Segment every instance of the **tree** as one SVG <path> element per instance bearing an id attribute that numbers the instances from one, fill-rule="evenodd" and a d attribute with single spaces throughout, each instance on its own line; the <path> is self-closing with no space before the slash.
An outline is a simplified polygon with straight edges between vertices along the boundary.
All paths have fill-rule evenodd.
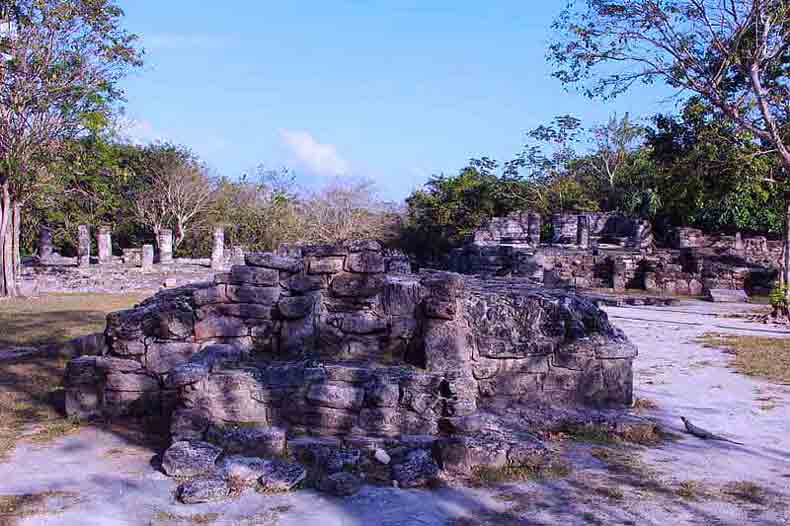
<path id="1" fill-rule="evenodd" d="M 790 109 L 788 94 L 790 87 L 790 3 L 786 0 L 586 0 L 572 3 L 556 20 L 553 27 L 559 38 L 550 46 L 549 57 L 555 67 L 554 75 L 564 83 L 579 86 L 589 96 L 612 97 L 624 93 L 636 83 L 664 82 L 673 88 L 697 94 L 724 117 L 749 134 L 751 140 L 766 150 L 771 150 L 783 166 L 783 179 L 790 171 L 790 151 L 787 140 L 787 128 Z M 785 195 L 785 223 L 784 282 L 790 281 L 790 196 Z"/>
<path id="2" fill-rule="evenodd" d="M 391 205 L 382 201 L 377 198 L 374 185 L 371 181 L 363 179 L 335 179 L 322 189 L 308 193 L 302 199 L 299 213 L 304 223 L 303 241 L 314 243 L 338 243 L 360 238 L 376 239 L 386 241 L 394 237 L 399 216 Z"/>
<path id="3" fill-rule="evenodd" d="M 130 68 L 141 65 L 141 53 L 135 46 L 136 37 L 120 27 L 123 11 L 111 0 L 4 0 L 0 5 L 0 195 L 0 296 L 11 296 L 16 294 L 14 242 L 18 237 L 19 216 L 22 207 L 48 173 L 45 167 L 55 158 L 67 139 L 78 137 L 88 129 L 102 126 L 122 94 L 117 84 Z"/>
<path id="4" fill-rule="evenodd" d="M 133 168 L 138 174 L 140 182 L 133 196 L 135 214 L 140 224 L 150 229 L 154 234 L 158 242 L 159 234 L 166 228 L 174 230 L 174 244 L 177 249 L 186 237 L 188 229 L 204 219 L 212 198 L 214 186 L 206 168 L 188 148 L 165 143 L 151 145 L 143 149 Z"/>

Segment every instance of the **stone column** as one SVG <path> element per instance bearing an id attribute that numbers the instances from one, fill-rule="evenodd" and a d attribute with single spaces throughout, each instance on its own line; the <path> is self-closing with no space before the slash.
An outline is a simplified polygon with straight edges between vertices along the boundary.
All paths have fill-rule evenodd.
<path id="1" fill-rule="evenodd" d="M 154 261 L 154 246 L 150 244 L 147 244 L 142 246 L 141 261 L 141 267 L 143 271 L 148 271 L 152 270 Z"/>
<path id="2" fill-rule="evenodd" d="M 578 216 L 577 233 L 577 244 L 581 248 L 585 249 L 589 248 L 590 240 L 590 234 L 589 230 L 590 220 L 587 215 L 582 214 Z"/>
<path id="3" fill-rule="evenodd" d="M 52 257 L 54 251 L 53 246 L 53 233 L 51 228 L 45 226 L 40 229 L 39 245 L 38 250 L 40 260 L 45 261 Z"/>
<path id="4" fill-rule="evenodd" d="M 627 280 L 627 262 L 622 258 L 616 258 L 613 263 L 613 288 L 615 292 L 623 292 L 626 290 Z"/>
<path id="5" fill-rule="evenodd" d="M 164 229 L 160 231 L 158 238 L 159 252 L 159 262 L 166 264 L 172 263 L 173 259 L 173 232 L 169 229 Z"/>
<path id="6" fill-rule="evenodd" d="M 78 267 L 87 267 L 90 265 L 91 245 L 90 228 L 86 225 L 78 225 L 78 246 L 77 250 L 78 262 Z"/>
<path id="7" fill-rule="evenodd" d="M 532 245 L 536 246 L 540 245 L 541 240 L 542 220 L 541 215 L 533 212 L 528 213 L 528 236 Z"/>
<path id="8" fill-rule="evenodd" d="M 112 258 L 112 249 L 111 230 L 109 226 L 100 226 L 97 239 L 98 245 L 98 258 L 100 264 L 107 264 L 111 262 Z"/>
<path id="9" fill-rule="evenodd" d="M 211 268 L 214 270 L 221 270 L 224 266 L 224 226 L 217 226 L 214 228 L 213 241 L 213 248 L 211 258 Z"/>
<path id="10" fill-rule="evenodd" d="M 736 232 L 735 237 L 735 250 L 740 252 L 744 250 L 744 245 L 742 237 L 741 232 Z"/>

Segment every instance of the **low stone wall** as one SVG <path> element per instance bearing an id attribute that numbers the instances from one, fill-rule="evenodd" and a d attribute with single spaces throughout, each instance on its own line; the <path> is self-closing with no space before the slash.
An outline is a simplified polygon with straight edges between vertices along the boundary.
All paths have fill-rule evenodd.
<path id="1" fill-rule="evenodd" d="M 246 263 L 216 276 L 212 282 L 163 291 L 134 309 L 109 314 L 103 355 L 79 357 L 69 362 L 65 376 L 66 410 L 73 417 L 115 417 L 155 413 L 170 418 L 173 442 L 209 441 L 232 453 L 239 429 L 256 429 L 268 436 L 282 436 L 282 447 L 296 446 L 303 436 L 334 437 L 339 447 L 412 443 L 414 434 L 423 437 L 417 449 L 443 447 L 444 469 L 469 469 L 469 447 L 477 447 L 493 424 L 502 429 L 495 443 L 503 455 L 520 441 L 503 424 L 515 407 L 527 414 L 533 431 L 549 424 L 541 412 L 544 407 L 586 408 L 625 407 L 633 401 L 632 363 L 637 351 L 592 302 L 572 293 L 542 289 L 518 280 L 479 280 L 445 272 L 396 273 L 398 258 L 386 256 L 377 243 L 365 242 L 339 246 L 291 247 L 278 254 L 248 254 Z"/>

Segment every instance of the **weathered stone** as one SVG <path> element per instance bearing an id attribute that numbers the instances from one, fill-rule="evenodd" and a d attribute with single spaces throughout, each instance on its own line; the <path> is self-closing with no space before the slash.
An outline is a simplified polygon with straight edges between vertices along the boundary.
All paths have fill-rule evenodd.
<path id="1" fill-rule="evenodd" d="M 341 272 L 343 269 L 345 258 L 341 257 L 325 257 L 321 258 L 316 258 L 308 260 L 308 270 L 309 274 L 333 274 Z"/>
<path id="2" fill-rule="evenodd" d="M 415 317 L 417 306 L 420 302 L 423 290 L 419 281 L 415 278 L 394 278 L 390 276 L 385 281 L 384 292 L 382 300 L 384 311 L 387 315 Z"/>
<path id="3" fill-rule="evenodd" d="M 297 258 L 282 256 L 270 253 L 252 253 L 245 256 L 246 264 L 250 266 L 261 267 L 295 273 L 303 271 L 303 262 Z"/>
<path id="4" fill-rule="evenodd" d="M 225 303 L 229 301 L 227 294 L 225 285 L 219 285 L 196 290 L 193 294 L 193 302 L 198 306 L 220 303 Z"/>
<path id="5" fill-rule="evenodd" d="M 424 299 L 423 306 L 423 312 L 426 317 L 449 320 L 455 319 L 457 308 L 456 300 L 446 300 L 434 297 Z"/>
<path id="6" fill-rule="evenodd" d="M 393 407 L 397 405 L 400 395 L 398 385 L 391 383 L 387 383 L 376 381 L 367 385 L 365 389 L 365 403 L 370 406 L 375 407 Z"/>
<path id="7" fill-rule="evenodd" d="M 345 270 L 356 273 L 383 273 L 385 270 L 385 261 L 382 255 L 378 252 L 362 251 L 364 252 L 355 252 L 346 257 L 345 262 Z"/>
<path id="8" fill-rule="evenodd" d="M 103 376 L 103 371 L 97 366 L 97 357 L 91 356 L 85 356 L 72 359 L 67 363 L 64 378 L 64 382 L 66 386 L 80 385 L 84 384 L 89 385 L 96 385 Z"/>
<path id="9" fill-rule="evenodd" d="M 438 441 L 436 450 L 443 470 L 451 474 L 469 476 L 476 467 L 483 467 L 496 469 L 504 467 L 508 461 L 507 457 L 508 447 L 501 442 L 473 437 L 450 437 Z"/>
<path id="10" fill-rule="evenodd" d="M 154 259 L 154 249 L 153 245 L 146 244 L 142 246 L 141 257 L 141 269 L 144 271 L 150 271 L 153 269 Z"/>
<path id="11" fill-rule="evenodd" d="M 215 462 L 222 452 L 222 449 L 206 442 L 194 441 L 183 441 L 175 443 L 168 448 L 162 456 L 162 467 L 166 474 L 172 477 L 192 477 L 206 473 L 214 469 Z"/>
<path id="12" fill-rule="evenodd" d="M 439 467 L 431 456 L 429 452 L 423 449 L 417 449 L 410 452 L 406 457 L 404 462 L 393 465 L 392 470 L 393 477 L 402 488 L 410 488 L 424 486 L 434 481 L 439 473 Z"/>
<path id="13" fill-rule="evenodd" d="M 320 383 L 311 385 L 307 390 L 306 397 L 308 401 L 316 405 L 338 409 L 357 409 L 361 407 L 364 396 L 364 390 L 345 385 L 337 384 Z"/>
<path id="14" fill-rule="evenodd" d="M 330 475 L 320 482 L 319 489 L 322 491 L 338 497 L 347 497 L 355 494 L 362 488 L 362 480 L 354 474 L 343 472 Z"/>
<path id="15" fill-rule="evenodd" d="M 221 426 L 211 426 L 206 435 L 206 440 L 222 448 L 226 454 L 237 454 L 256 457 L 280 456 L 284 454 L 286 438 L 284 429 L 249 423 L 251 424 L 236 426 L 232 424 Z"/>
<path id="16" fill-rule="evenodd" d="M 142 364 L 138 361 L 107 356 L 96 357 L 95 365 L 98 369 L 106 373 L 126 373 L 141 372 L 143 368 Z"/>
<path id="17" fill-rule="evenodd" d="M 382 292 L 384 284 L 384 280 L 378 276 L 374 275 L 346 274 L 335 276 L 331 283 L 330 287 L 333 294 L 339 297 L 361 297 L 361 298 L 373 296 Z"/>
<path id="18" fill-rule="evenodd" d="M 351 252 L 359 252 L 366 251 L 377 252 L 382 250 L 382 246 L 379 242 L 372 240 L 356 240 L 350 242 L 346 244 L 347 249 Z"/>
<path id="19" fill-rule="evenodd" d="M 143 391 L 154 391 L 159 390 L 160 386 L 156 378 L 143 374 L 134 374 L 112 373 L 106 376 L 105 383 L 105 389 L 109 390 L 120 391 L 138 392 Z"/>
<path id="20" fill-rule="evenodd" d="M 240 303 L 226 303 L 222 304 L 215 304 L 200 308 L 196 313 L 199 321 L 214 316 L 230 316 L 240 318 L 259 320 L 271 320 L 274 308 L 272 305 L 264 304 Z"/>
<path id="21" fill-rule="evenodd" d="M 748 295 L 742 290 L 711 289 L 708 292 L 708 300 L 717 303 L 744 303 L 748 302 Z"/>
<path id="22" fill-rule="evenodd" d="M 65 391 L 65 411 L 67 416 L 80 420 L 87 420 L 101 415 L 101 398 L 99 394 L 97 386 L 88 384 L 78 385 L 66 386 Z"/>
<path id="23" fill-rule="evenodd" d="M 170 430 L 172 443 L 184 441 L 202 441 L 205 433 L 209 425 L 209 420 L 206 414 L 202 411 L 195 409 L 179 409 L 173 412 L 171 419 Z"/>
<path id="24" fill-rule="evenodd" d="M 260 268 L 249 266 L 233 265 L 228 276 L 228 283 L 235 285 L 249 285 L 269 287 L 279 285 L 279 273 L 276 269 Z"/>
<path id="25" fill-rule="evenodd" d="M 278 304 L 279 313 L 284 317 L 290 319 L 297 319 L 305 317 L 312 312 L 316 301 L 313 296 L 295 296 L 281 299 Z"/>
<path id="26" fill-rule="evenodd" d="M 221 461 L 217 464 L 218 471 L 221 476 L 235 485 L 240 485 L 246 487 L 254 485 L 265 472 L 270 461 L 261 458 L 238 455 L 232 455 L 230 456 L 224 456 Z"/>
<path id="27" fill-rule="evenodd" d="M 291 490 L 305 480 L 307 473 L 303 466 L 295 463 L 274 459 L 266 462 L 262 473 L 258 480 L 264 490 L 268 492 L 286 492 Z"/>
<path id="28" fill-rule="evenodd" d="M 214 270 L 221 270 L 224 266 L 224 226 L 215 226 L 213 234 L 213 244 L 211 258 L 211 268 Z"/>
<path id="29" fill-rule="evenodd" d="M 187 363 L 192 356 L 198 352 L 199 348 L 198 344 L 186 342 L 155 342 L 148 347 L 144 361 L 146 369 L 157 374 L 164 374 L 170 371 L 179 365 Z"/>
<path id="30" fill-rule="evenodd" d="M 90 230 L 87 225 L 78 225 L 78 245 L 77 249 L 78 267 L 87 267 L 90 265 L 91 251 L 91 241 Z"/>
<path id="31" fill-rule="evenodd" d="M 188 481 L 179 486 L 177 490 L 178 499 L 185 504 L 194 504 L 221 501 L 227 499 L 230 494 L 230 488 L 226 480 L 220 476 L 217 475 L 206 478 L 201 478 Z"/>
<path id="32" fill-rule="evenodd" d="M 281 291 L 279 287 L 236 286 L 232 285 L 227 285 L 227 296 L 230 301 L 241 303 L 274 304 L 279 300 Z"/>
<path id="33" fill-rule="evenodd" d="M 193 384 L 203 379 L 209 375 L 210 367 L 204 364 L 198 363 L 187 363 L 174 367 L 165 378 L 164 384 L 167 389 L 174 389 Z"/>
<path id="34" fill-rule="evenodd" d="M 287 288 L 295 293 L 302 294 L 308 292 L 321 290 L 327 286 L 326 278 L 321 275 L 308 275 L 298 274 L 288 278 L 286 284 Z"/>
<path id="35" fill-rule="evenodd" d="M 163 264 L 170 264 L 173 260 L 173 232 L 169 229 L 162 229 L 159 233 L 158 237 L 159 257 L 159 262 Z"/>
<path id="36" fill-rule="evenodd" d="M 343 332 L 353 334 L 370 334 L 386 330 L 388 325 L 387 320 L 377 317 L 373 313 L 367 312 L 356 314 L 345 314 L 340 317 L 340 322 L 339 327 Z"/>
<path id="37" fill-rule="evenodd" d="M 250 332 L 249 328 L 241 319 L 233 317 L 212 317 L 195 322 L 195 338 L 198 340 L 204 340 L 214 338 L 234 338 L 238 337 L 249 336 Z"/>
<path id="38" fill-rule="evenodd" d="M 105 264 L 110 263 L 112 258 L 112 250 L 111 229 L 107 226 L 100 226 L 97 236 L 98 256 L 99 264 Z"/>
<path id="39" fill-rule="evenodd" d="M 382 464 L 387 465 L 391 462 L 391 457 L 382 449 L 378 448 L 374 450 L 373 455 L 376 461 Z"/>

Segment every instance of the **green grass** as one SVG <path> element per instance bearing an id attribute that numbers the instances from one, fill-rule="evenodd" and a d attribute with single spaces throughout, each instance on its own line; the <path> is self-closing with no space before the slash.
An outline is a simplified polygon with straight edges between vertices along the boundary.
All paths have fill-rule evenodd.
<path id="1" fill-rule="evenodd" d="M 79 423 L 64 418 L 62 411 L 63 391 L 61 385 L 67 359 L 59 356 L 34 354 L 0 362 L 0 458 L 9 453 L 24 434 L 27 441 L 43 442 L 69 434 L 78 429 Z M 142 295 L 103 295 L 71 294 L 50 296 L 34 299 L 14 299 L 0 302 L 0 348 L 7 345 L 26 346 L 64 342 L 69 339 L 103 330 L 107 312 L 128 308 L 143 299 Z"/>
<path id="2" fill-rule="evenodd" d="M 526 465 L 522 466 L 510 465 L 500 468 L 481 467 L 475 468 L 473 473 L 475 481 L 483 486 L 500 484 L 512 482 L 542 481 L 567 477 L 571 474 L 571 469 L 569 465 L 558 462 L 551 462 L 545 465 Z"/>
<path id="3" fill-rule="evenodd" d="M 0 301 L 0 325 L 3 329 L 0 333 L 0 348 L 7 346 L 32 346 L 62 343 L 74 338 L 97 332 L 103 331 L 107 313 L 129 308 L 151 295 L 140 293 L 120 295 L 100 294 L 56 294 L 35 298 L 18 298 Z"/>
<path id="4" fill-rule="evenodd" d="M 732 366 L 738 372 L 746 375 L 762 377 L 783 384 L 790 384 L 790 339 L 784 339 L 756 336 L 747 336 L 713 333 L 706 333 L 695 341 L 707 347 L 721 349 L 733 355 Z"/>

